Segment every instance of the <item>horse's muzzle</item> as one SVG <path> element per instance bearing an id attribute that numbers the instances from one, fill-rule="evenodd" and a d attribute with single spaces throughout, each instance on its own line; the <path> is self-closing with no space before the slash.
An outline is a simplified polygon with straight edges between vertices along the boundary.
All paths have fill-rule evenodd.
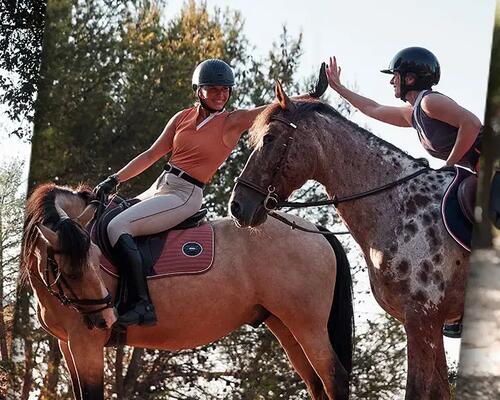
<path id="1" fill-rule="evenodd" d="M 264 197 L 262 194 L 247 190 L 243 187 L 236 186 L 235 190 L 233 192 L 229 205 L 231 217 L 238 227 L 254 227 L 264 223 L 267 218 L 267 212 L 263 205 Z"/>

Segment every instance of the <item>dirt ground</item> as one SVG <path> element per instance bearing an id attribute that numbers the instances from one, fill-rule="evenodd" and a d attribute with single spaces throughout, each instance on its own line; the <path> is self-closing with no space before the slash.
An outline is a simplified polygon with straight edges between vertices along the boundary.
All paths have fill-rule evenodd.
<path id="1" fill-rule="evenodd" d="M 474 251 L 471 257 L 470 271 L 467 286 L 464 321 L 464 328 L 462 337 L 459 366 L 459 377 L 457 387 L 457 400 L 482 399 L 480 400 L 500 399 L 500 246 L 495 245 L 496 249 Z"/>

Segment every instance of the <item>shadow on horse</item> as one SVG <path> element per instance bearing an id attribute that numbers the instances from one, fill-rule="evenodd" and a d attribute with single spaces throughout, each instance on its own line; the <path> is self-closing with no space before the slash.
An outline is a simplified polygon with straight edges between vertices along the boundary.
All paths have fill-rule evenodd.
<path id="1" fill-rule="evenodd" d="M 234 189 L 230 205 L 231 214 L 240 226 L 258 226 L 266 221 L 267 214 L 283 204 L 292 192 L 311 179 L 323 184 L 335 204 L 338 213 L 361 248 L 367 263 L 372 292 L 383 309 L 403 323 L 407 337 L 408 372 L 407 376 L 406 399 L 450 399 L 450 394 L 442 332 L 443 323 L 459 319 L 463 312 L 465 284 L 468 266 L 468 253 L 454 241 L 446 231 L 440 212 L 440 202 L 446 188 L 453 179 L 453 172 L 430 169 L 422 160 L 417 160 L 346 119 L 331 107 L 318 101 L 291 101 L 278 82 L 276 86 L 277 100 L 258 117 L 251 130 L 251 139 L 255 148 Z M 370 193 L 373 188 L 383 187 L 397 181 L 397 185 L 375 193 Z M 351 196 L 353 192 L 367 192 L 371 194 L 355 199 Z"/>
<path id="2" fill-rule="evenodd" d="M 215 235 L 214 264 L 208 272 L 196 275 L 186 275 L 150 280 L 149 290 L 157 311 L 158 323 L 151 327 L 134 326 L 128 328 L 126 345 L 171 350 L 191 348 L 212 342 L 245 324 L 256 325 L 263 321 L 278 339 L 295 369 L 305 382 L 313 399 L 348 399 L 348 383 L 352 360 L 353 315 L 352 310 L 352 283 L 347 258 L 341 245 L 335 237 L 294 232 L 280 223 L 272 221 L 253 231 L 238 229 L 230 219 L 211 221 Z M 88 226 L 95 213 L 90 190 L 45 184 L 36 188 L 28 200 L 23 245 L 23 267 L 35 294 L 42 326 L 57 339 L 71 376 L 75 398 L 81 400 L 103 400 L 103 348 L 109 339 L 112 325 L 116 320 L 112 299 L 116 295 L 117 279 L 100 269 L 100 249 L 89 239 Z"/>

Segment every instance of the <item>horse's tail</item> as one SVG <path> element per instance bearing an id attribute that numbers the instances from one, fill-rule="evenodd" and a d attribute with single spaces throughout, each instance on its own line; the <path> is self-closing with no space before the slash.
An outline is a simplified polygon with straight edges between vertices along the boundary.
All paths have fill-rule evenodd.
<path id="1" fill-rule="evenodd" d="M 339 240 L 333 235 L 324 235 L 332 247 L 334 251 L 336 258 L 337 269 L 334 296 L 328 322 L 328 331 L 331 343 L 340 361 L 350 376 L 352 369 L 353 346 L 354 332 L 354 323 L 352 280 L 349 262 L 345 251 Z M 316 226 L 320 231 L 329 232 L 325 227 Z"/>

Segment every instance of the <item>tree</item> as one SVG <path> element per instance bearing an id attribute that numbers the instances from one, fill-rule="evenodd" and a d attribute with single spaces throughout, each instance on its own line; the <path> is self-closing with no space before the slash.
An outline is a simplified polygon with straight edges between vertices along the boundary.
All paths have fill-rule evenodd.
<path id="1" fill-rule="evenodd" d="M 23 223 L 24 195 L 18 191 L 22 184 L 22 178 L 23 162 L 19 160 L 14 159 L 0 163 L 0 371 L 5 371 L 5 376 L 10 369 L 12 356 L 10 349 L 10 345 L 12 337 L 13 311 L 14 307 L 16 282 L 18 274 L 19 257 Z M 3 389 L 0 384 L 0 395 Z"/>
<path id="2" fill-rule="evenodd" d="M 500 50 L 500 7 L 497 5 L 495 25 L 493 35 L 491 59 L 488 88 L 488 94 L 486 108 L 484 135 L 483 139 L 481 163 L 481 172 L 479 176 L 479 180 L 477 198 L 477 204 L 480 211 L 480 217 L 474 228 L 473 248 L 487 248 L 491 247 L 493 234 L 492 225 L 488 217 L 490 184 L 493 173 L 495 169 L 500 169 L 500 153 L 498 149 L 500 148 L 500 62 L 499 58 Z"/>
<path id="3" fill-rule="evenodd" d="M 29 138 L 31 134 L 31 125 L 34 113 L 34 102 L 38 85 L 38 73 L 40 61 L 43 27 L 46 5 L 46 0 L 8 0 L 2 2 L 0 6 L 0 62 L 0 103 L 8 107 L 7 112 L 10 119 L 18 123 L 14 131 L 9 133 L 22 138 Z"/>

